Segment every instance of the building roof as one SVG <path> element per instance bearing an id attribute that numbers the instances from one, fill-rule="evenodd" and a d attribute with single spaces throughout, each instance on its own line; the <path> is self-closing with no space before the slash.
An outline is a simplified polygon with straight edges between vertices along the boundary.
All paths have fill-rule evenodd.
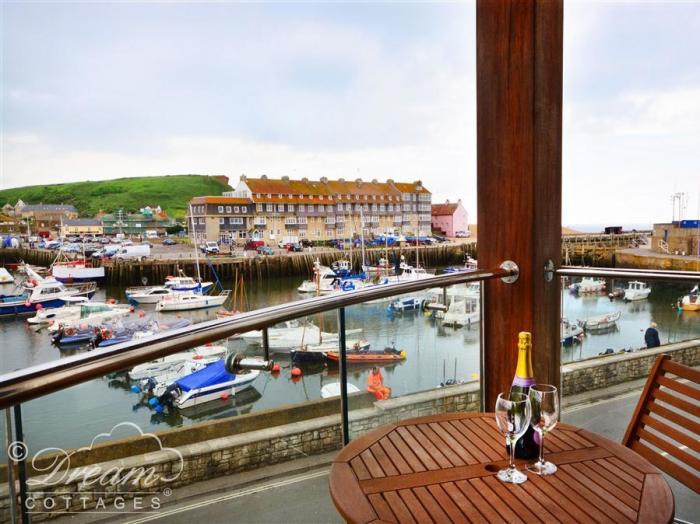
<path id="1" fill-rule="evenodd" d="M 62 224 L 65 226 L 102 226 L 102 221 L 95 219 L 73 219 L 71 220 L 63 220 Z"/>
<path id="2" fill-rule="evenodd" d="M 431 209 L 431 216 L 452 216 L 458 208 L 459 203 L 448 203 L 450 202 L 442 204 L 432 204 Z"/>
<path id="3" fill-rule="evenodd" d="M 72 205 L 64 205 L 41 204 L 37 205 L 26 205 L 21 208 L 21 212 L 35 212 L 39 211 L 52 212 L 70 212 L 77 213 L 77 209 Z"/>
<path id="4" fill-rule="evenodd" d="M 196 197 L 193 197 L 190 202 L 192 204 L 216 204 L 239 205 L 252 205 L 253 201 L 249 199 L 245 198 L 236 197 L 220 196 L 200 196 Z"/>
<path id="5" fill-rule="evenodd" d="M 283 202 L 303 204 L 307 203 L 366 202 L 401 202 L 401 192 L 412 192 L 429 193 L 420 182 L 408 183 L 395 183 L 392 179 L 382 183 L 377 180 L 365 181 L 361 179 L 347 180 L 342 178 L 333 180 L 323 177 L 318 182 L 307 179 L 293 180 L 288 177 L 273 180 L 264 175 L 259 178 L 249 178 L 242 175 L 241 180 L 247 186 L 251 193 L 251 197 L 254 202 L 267 203 Z"/>

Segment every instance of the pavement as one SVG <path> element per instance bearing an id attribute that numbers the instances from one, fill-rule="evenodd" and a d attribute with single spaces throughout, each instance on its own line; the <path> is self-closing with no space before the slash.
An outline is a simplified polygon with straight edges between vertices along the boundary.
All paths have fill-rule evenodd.
<path id="1" fill-rule="evenodd" d="M 90 522 L 157 522 L 178 523 L 204 522 L 208 524 L 221 522 L 256 523 L 338 523 L 343 522 L 334 508 L 328 492 L 328 473 L 334 453 L 306 458 L 228 477 L 223 477 L 176 489 L 166 500 L 161 496 L 159 510 L 145 513 L 79 514 L 58 519 L 75 523 Z M 624 386 L 597 391 L 595 397 L 584 395 L 567 398 L 563 405 L 562 421 L 585 428 L 620 443 L 645 381 L 635 381 Z M 700 496 L 671 478 L 667 477 L 675 498 L 677 519 L 700 524 Z"/>

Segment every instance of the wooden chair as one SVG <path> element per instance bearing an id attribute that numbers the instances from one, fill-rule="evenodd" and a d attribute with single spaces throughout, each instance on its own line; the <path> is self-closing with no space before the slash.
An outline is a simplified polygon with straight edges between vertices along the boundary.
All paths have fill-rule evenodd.
<path id="1" fill-rule="evenodd" d="M 669 355 L 663 354 L 658 357 L 653 366 L 641 396 L 625 434 L 622 444 L 638 453 L 664 472 L 681 482 L 697 493 L 700 493 L 700 460 L 685 449 L 700 453 L 700 387 L 700 371 L 672 361 Z"/>

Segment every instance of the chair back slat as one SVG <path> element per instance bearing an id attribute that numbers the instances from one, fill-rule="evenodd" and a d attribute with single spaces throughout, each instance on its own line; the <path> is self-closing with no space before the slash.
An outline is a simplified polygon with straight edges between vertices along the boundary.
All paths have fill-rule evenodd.
<path id="1" fill-rule="evenodd" d="M 672 476 L 696 492 L 700 493 L 700 446 L 700 372 L 696 369 L 671 361 L 669 355 L 660 355 L 654 363 L 623 440 L 623 444 L 643 456 L 664 472 Z"/>

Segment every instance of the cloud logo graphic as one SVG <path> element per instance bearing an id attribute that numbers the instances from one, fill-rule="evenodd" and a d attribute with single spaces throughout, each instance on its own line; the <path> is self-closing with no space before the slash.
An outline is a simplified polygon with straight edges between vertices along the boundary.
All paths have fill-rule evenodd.
<path id="1" fill-rule="evenodd" d="M 89 445 L 68 452 L 60 448 L 45 448 L 36 453 L 32 459 L 32 466 L 38 473 L 43 474 L 43 478 L 34 478 L 26 480 L 29 485 L 48 485 L 69 484 L 78 481 L 81 488 L 87 486 L 122 486 L 128 484 L 145 488 L 164 483 L 172 482 L 180 476 L 184 468 L 184 458 L 178 449 L 163 446 L 162 442 L 156 434 L 143 431 L 136 423 L 125 421 L 114 425 L 109 432 L 97 434 Z M 78 453 L 90 452 L 98 441 L 102 439 L 109 439 L 119 428 L 129 428 L 135 431 L 138 436 L 152 439 L 157 443 L 158 451 L 166 453 L 169 461 L 173 465 L 167 474 L 163 471 L 158 471 L 155 464 L 142 464 L 135 466 L 111 465 L 105 469 L 104 465 L 94 464 L 72 468 L 70 462 L 72 456 Z M 39 459 L 44 459 L 50 455 L 52 459 L 45 464 Z"/>

